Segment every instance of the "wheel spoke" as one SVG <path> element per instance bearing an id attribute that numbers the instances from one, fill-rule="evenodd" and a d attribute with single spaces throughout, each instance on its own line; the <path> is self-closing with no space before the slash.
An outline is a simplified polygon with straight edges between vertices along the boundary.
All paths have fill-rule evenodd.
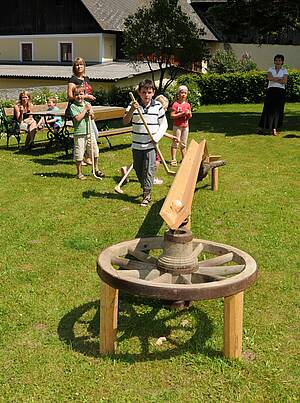
<path id="1" fill-rule="evenodd" d="M 147 270 L 149 271 L 156 267 L 156 265 L 152 263 L 143 262 L 125 258 L 121 257 L 113 257 L 111 263 L 120 267 L 123 269 L 127 269 L 132 270 L 130 269 L 137 270 Z"/>
<path id="2" fill-rule="evenodd" d="M 233 258 L 233 254 L 234 253 L 230 252 L 223 255 L 218 256 L 213 258 L 202 261 L 200 261 L 198 266 L 200 267 L 205 266 L 205 267 L 216 266 L 226 263 L 230 262 Z"/>
<path id="3" fill-rule="evenodd" d="M 212 275 L 225 276 L 230 275 L 237 274 L 241 273 L 244 269 L 246 265 L 234 265 L 230 266 L 207 266 L 209 267 L 202 266 L 195 272 L 197 273 L 207 275 Z"/>
<path id="4" fill-rule="evenodd" d="M 143 262 L 151 263 L 155 264 L 157 260 L 156 258 L 142 251 L 135 248 L 136 249 L 130 248 L 128 248 L 128 253 Z"/>
<path id="5" fill-rule="evenodd" d="M 193 251 L 194 252 L 192 252 L 195 257 L 198 256 L 199 256 L 199 254 L 203 251 L 203 247 L 204 247 L 202 243 L 201 242 L 199 243 L 195 243 L 195 247 Z"/>
<path id="6" fill-rule="evenodd" d="M 192 284 L 191 279 L 191 274 L 188 274 L 184 275 L 179 275 L 176 280 L 175 283 L 176 284 Z"/>
<path id="7" fill-rule="evenodd" d="M 159 283 L 170 283 L 171 285 L 172 281 L 172 275 L 169 273 L 165 273 L 161 275 L 153 279 L 152 278 L 152 282 Z"/>
<path id="8" fill-rule="evenodd" d="M 191 280 L 192 284 L 206 283 L 210 282 L 223 280 L 227 278 L 223 276 L 214 275 L 200 274 L 202 273 L 194 272 L 196 273 L 192 273 Z"/>

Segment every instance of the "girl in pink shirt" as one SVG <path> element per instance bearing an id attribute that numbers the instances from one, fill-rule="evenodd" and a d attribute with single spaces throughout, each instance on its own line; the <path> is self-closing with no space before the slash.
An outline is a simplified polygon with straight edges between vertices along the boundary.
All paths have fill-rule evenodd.
<path id="1" fill-rule="evenodd" d="M 177 166 L 176 154 L 179 144 L 183 160 L 186 153 L 187 142 L 189 130 L 189 120 L 192 116 L 191 107 L 187 101 L 188 89 L 185 85 L 181 85 L 178 89 L 177 94 L 177 101 L 173 103 L 172 108 L 171 117 L 173 120 L 173 129 L 174 135 L 178 141 L 172 141 L 171 152 L 171 166 Z"/>

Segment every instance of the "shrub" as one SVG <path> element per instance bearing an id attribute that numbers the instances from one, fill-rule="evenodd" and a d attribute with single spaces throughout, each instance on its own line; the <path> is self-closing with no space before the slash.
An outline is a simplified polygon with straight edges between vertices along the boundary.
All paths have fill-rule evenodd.
<path id="1" fill-rule="evenodd" d="M 256 70 L 257 66 L 251 58 L 251 55 L 247 52 L 243 53 L 241 60 L 238 60 L 233 52 L 230 50 L 227 51 L 222 49 L 218 49 L 211 59 L 208 65 L 208 71 L 211 73 L 218 73 L 218 74 L 241 71 L 242 72 Z"/>
<path id="2" fill-rule="evenodd" d="M 67 95 L 65 91 L 57 93 L 53 92 L 52 92 L 47 88 L 46 87 L 42 89 L 35 91 L 32 92 L 32 100 L 33 104 L 39 105 L 40 104 L 46 104 L 49 97 L 55 97 L 57 100 L 57 102 L 63 102 L 67 101 Z"/>
<path id="3" fill-rule="evenodd" d="M 214 73 L 220 73 L 233 72 L 238 70 L 239 69 L 239 65 L 238 61 L 236 57 L 232 51 L 227 51 L 219 48 L 210 60 L 208 64 L 208 71 Z"/>
<path id="4" fill-rule="evenodd" d="M 96 98 L 95 104 L 100 105 L 108 105 L 125 107 L 129 104 L 130 100 L 129 93 L 130 91 L 134 93 L 136 91 L 132 88 L 123 88 L 113 87 L 112 89 L 108 91 L 102 90 L 98 90 L 94 91 L 94 95 Z"/>
<path id="5" fill-rule="evenodd" d="M 166 91 L 165 95 L 168 99 L 170 103 L 170 105 L 177 100 L 177 92 L 178 86 L 183 84 L 187 86 L 188 88 L 188 101 L 191 105 L 192 109 L 196 108 L 201 105 L 201 94 L 200 87 L 196 84 L 198 83 L 191 80 L 187 82 L 183 81 L 179 83 L 178 81 L 174 84 L 168 87 L 167 91 Z"/>
<path id="6" fill-rule="evenodd" d="M 253 71 L 249 72 L 240 72 L 220 74 L 189 74 L 179 77 L 176 82 L 176 86 L 183 84 L 187 86 L 190 90 L 189 98 L 192 99 L 201 93 L 201 104 L 208 104 L 241 103 L 259 103 L 263 101 L 265 96 L 267 85 L 266 73 L 262 71 Z M 292 102 L 300 101 L 300 71 L 290 71 L 287 87 L 287 101 Z M 198 89 L 194 93 L 194 88 Z"/>
<path id="7" fill-rule="evenodd" d="M 15 102 L 14 100 L 10 99 L 2 99 L 4 100 L 0 100 L 0 106 L 7 108 L 12 107 L 14 106 Z"/>

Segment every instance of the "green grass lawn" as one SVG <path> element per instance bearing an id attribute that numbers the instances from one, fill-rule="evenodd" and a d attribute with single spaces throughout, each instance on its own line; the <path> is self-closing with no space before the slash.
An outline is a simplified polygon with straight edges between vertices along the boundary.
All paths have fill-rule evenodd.
<path id="1" fill-rule="evenodd" d="M 1 227 L 0 384 L 0 402 L 217 402 L 295 402 L 300 400 L 299 324 L 300 312 L 299 223 L 299 163 L 300 103 L 286 105 L 285 128 L 277 137 L 254 134 L 262 105 L 218 105 L 202 107 L 192 115 L 190 138 L 207 140 L 210 154 L 221 154 L 228 164 L 220 169 L 219 192 L 211 192 L 208 178 L 198 185 L 193 202 L 192 229 L 194 236 L 232 245 L 249 253 L 256 259 L 259 267 L 259 280 L 245 292 L 244 316 L 243 359 L 231 362 L 222 357 L 223 337 L 223 299 L 195 302 L 189 310 L 176 311 L 167 309 L 158 301 L 148 300 L 121 293 L 117 355 L 110 357 L 99 357 L 98 349 L 100 281 L 95 268 L 96 255 L 107 246 L 142 235 L 162 235 L 166 228 L 158 215 L 172 180 L 160 167 L 159 177 L 164 178 L 164 184 L 154 188 L 152 206 L 146 209 L 139 206 L 140 189 L 133 173 L 123 195 L 114 194 L 114 187 L 120 178 L 119 167 L 131 162 L 130 136 L 112 137 L 113 148 L 108 149 L 105 141 L 100 145 L 101 167 L 107 175 L 103 181 L 97 181 L 90 177 L 86 182 L 75 179 L 75 163 L 60 149 L 46 149 L 42 134 L 38 135 L 36 147 L 29 154 L 17 151 L 13 138 L 11 149 L 5 150 L 5 137 L 0 140 L 1 189 L 0 220 Z M 170 141 L 163 139 L 160 146 L 165 157 L 169 161 Z M 167 341 L 158 347 L 155 342 L 160 337 L 166 337 Z M 90 175 L 90 167 L 84 171 Z"/>

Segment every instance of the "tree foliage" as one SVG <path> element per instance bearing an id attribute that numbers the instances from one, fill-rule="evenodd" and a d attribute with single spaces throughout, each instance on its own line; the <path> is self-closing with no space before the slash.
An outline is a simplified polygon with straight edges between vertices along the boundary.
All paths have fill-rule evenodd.
<path id="1" fill-rule="evenodd" d="M 240 40 L 261 43 L 270 41 L 283 43 L 288 42 L 290 33 L 299 32 L 300 24 L 300 4 L 299 0 L 228 0 L 227 2 L 209 8 L 206 14 L 208 21 L 219 31 L 223 34 L 226 40 Z"/>
<path id="2" fill-rule="evenodd" d="M 250 53 L 245 52 L 240 60 L 238 60 L 234 53 L 230 50 L 218 49 L 208 63 L 208 71 L 210 72 L 222 74 L 223 73 L 234 72 L 238 71 L 243 72 L 249 71 L 256 70 L 257 66 L 253 60 L 252 61 Z"/>
<path id="3" fill-rule="evenodd" d="M 152 63 L 158 63 L 160 71 L 160 79 L 158 91 L 163 92 L 178 75 L 178 68 L 187 68 L 191 67 L 192 63 L 208 59 L 209 53 L 206 45 L 202 38 L 204 34 L 204 30 L 199 28 L 181 8 L 177 0 L 151 0 L 149 7 L 145 8 L 139 8 L 135 14 L 128 16 L 124 23 L 125 27 L 124 34 L 124 50 L 125 54 L 131 61 L 136 62 L 146 61 L 148 64 L 154 79 L 154 73 Z M 171 77 L 164 84 L 164 80 L 167 69 Z"/>

